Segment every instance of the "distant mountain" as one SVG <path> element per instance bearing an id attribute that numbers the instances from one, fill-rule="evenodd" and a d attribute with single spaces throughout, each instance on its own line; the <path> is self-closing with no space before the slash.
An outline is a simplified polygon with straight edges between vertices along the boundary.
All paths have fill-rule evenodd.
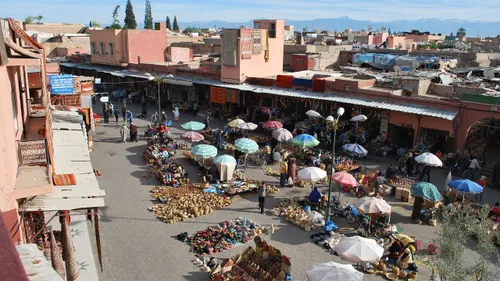
<path id="1" fill-rule="evenodd" d="M 434 18 L 414 20 L 398 20 L 387 22 L 379 22 L 363 20 L 357 20 L 346 17 L 335 18 L 304 20 L 285 20 L 285 24 L 294 26 L 296 31 L 302 31 L 303 27 L 309 30 L 314 30 L 316 29 L 334 31 L 343 31 L 350 28 L 354 30 L 359 30 L 363 29 L 367 30 L 370 25 L 374 31 L 384 26 L 394 32 L 410 31 L 416 29 L 422 32 L 442 33 L 446 34 L 455 33 L 460 28 L 465 28 L 469 37 L 486 36 L 496 36 L 500 34 L 500 22 L 477 21 L 473 21 L 454 19 L 438 19 Z M 230 22 L 215 20 L 213 21 L 197 22 L 180 22 L 180 28 L 182 29 L 189 26 L 196 27 L 211 28 L 215 27 L 220 28 L 237 28 L 241 26 L 253 27 L 253 20 L 245 22 Z"/>

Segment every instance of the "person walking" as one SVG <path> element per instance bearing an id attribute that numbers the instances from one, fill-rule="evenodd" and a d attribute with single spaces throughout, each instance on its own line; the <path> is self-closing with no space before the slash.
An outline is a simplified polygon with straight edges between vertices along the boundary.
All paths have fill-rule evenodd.
<path id="1" fill-rule="evenodd" d="M 157 127 L 158 123 L 158 112 L 155 112 L 151 117 L 151 122 L 153 125 L 153 127 Z"/>
<path id="2" fill-rule="evenodd" d="M 259 197 L 258 199 L 260 211 L 261 214 L 264 214 L 265 203 L 265 199 L 267 195 L 267 189 L 264 183 L 262 181 L 258 189 L 258 193 Z"/>
<path id="3" fill-rule="evenodd" d="M 171 112 L 173 112 L 174 118 L 175 121 L 179 121 L 180 113 L 178 107 L 174 107 L 176 108 Z"/>
<path id="4" fill-rule="evenodd" d="M 122 116 L 124 123 L 126 120 L 126 111 L 127 113 L 126 105 L 124 104 L 121 109 Z"/>
<path id="5" fill-rule="evenodd" d="M 129 124 L 131 124 L 133 121 L 133 114 L 130 110 L 126 110 L 126 119 Z"/>
<path id="6" fill-rule="evenodd" d="M 482 186 L 483 190 L 482 192 L 476 195 L 476 201 L 481 202 L 482 202 L 483 193 L 484 193 L 487 184 L 487 180 L 486 176 L 482 175 L 477 183 L 481 186 Z"/>
<path id="7" fill-rule="evenodd" d="M 210 114 L 207 114 L 205 118 L 205 129 L 208 130 L 210 129 Z"/>
<path id="8" fill-rule="evenodd" d="M 127 126 L 127 124 L 124 120 L 123 125 L 121 129 L 121 132 L 122 142 L 126 142 L 129 129 Z"/>
<path id="9" fill-rule="evenodd" d="M 119 119 L 119 113 L 117 109 L 115 109 L 114 112 L 115 122 L 118 123 Z"/>
<path id="10" fill-rule="evenodd" d="M 280 186 L 283 187 L 284 187 L 287 181 L 288 175 L 288 165 L 286 160 L 284 158 L 281 162 L 280 167 Z"/>
<path id="11" fill-rule="evenodd" d="M 197 116 L 199 110 L 199 106 L 197 102 L 196 101 L 193 105 L 193 115 L 196 116 Z"/>
<path id="12" fill-rule="evenodd" d="M 289 170 L 288 177 L 291 178 L 291 187 L 293 187 L 296 181 L 296 177 L 297 173 L 296 168 L 296 160 L 295 158 L 291 158 L 290 163 L 288 169 Z"/>
<path id="13" fill-rule="evenodd" d="M 167 120 L 167 116 L 165 112 L 163 111 L 162 110 L 161 117 L 161 123 L 165 123 Z"/>
<path id="14" fill-rule="evenodd" d="M 130 142 L 134 142 L 132 141 L 138 142 L 138 129 L 136 125 L 132 122 L 130 124 Z"/>
<path id="15" fill-rule="evenodd" d="M 109 111 L 107 103 L 104 107 L 103 113 L 104 117 L 104 123 L 109 123 Z"/>

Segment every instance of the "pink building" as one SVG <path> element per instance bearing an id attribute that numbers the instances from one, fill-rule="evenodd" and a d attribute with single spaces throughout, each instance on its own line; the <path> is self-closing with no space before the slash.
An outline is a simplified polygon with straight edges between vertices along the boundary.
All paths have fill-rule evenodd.
<path id="1" fill-rule="evenodd" d="M 53 154 L 51 133 L 41 135 L 39 130 L 46 127 L 48 132 L 51 131 L 51 120 L 46 114 L 49 102 L 49 97 L 46 89 L 45 56 L 43 47 L 30 38 L 22 29 L 22 24 L 9 19 L 10 20 L 0 20 L 0 89 L 1 98 L 0 109 L 0 159 L 0 198 L 1 214 L 14 242 L 23 242 L 24 225 L 20 225 L 19 204 L 27 198 L 51 192 L 53 187 L 51 176 L 52 171 L 49 160 Z M 28 79 L 28 67 L 37 67 L 42 70 L 37 73 L 40 85 L 32 85 L 41 89 L 33 92 Z M 34 104 L 37 100 L 40 104 Z"/>
<path id="2" fill-rule="evenodd" d="M 91 62 L 98 64 L 103 64 L 119 66 L 126 66 L 130 63 L 136 64 L 143 63 L 162 63 L 167 61 L 166 50 L 167 52 L 167 31 L 164 23 L 160 23 L 159 30 L 131 30 L 117 29 L 95 30 L 89 30 L 90 40 Z"/>
<path id="3" fill-rule="evenodd" d="M 247 77 L 266 77 L 276 75 L 282 73 L 283 65 L 284 41 L 284 20 L 255 20 L 253 29 L 246 28 L 234 29 L 225 29 L 222 36 L 221 59 L 221 81 L 229 83 L 241 83 L 245 81 Z"/>
<path id="4" fill-rule="evenodd" d="M 427 42 L 425 43 L 433 42 L 437 42 L 442 40 L 441 36 L 429 34 L 407 34 L 405 38 L 410 39 L 414 41 L 415 42 Z"/>
<path id="5" fill-rule="evenodd" d="M 387 40 L 388 40 L 387 49 L 391 49 L 412 50 L 414 41 L 404 36 L 389 36 Z"/>
<path id="6" fill-rule="evenodd" d="M 373 37 L 373 43 L 371 44 L 377 45 L 381 44 L 385 42 L 389 36 L 389 33 L 385 32 L 377 32 Z"/>

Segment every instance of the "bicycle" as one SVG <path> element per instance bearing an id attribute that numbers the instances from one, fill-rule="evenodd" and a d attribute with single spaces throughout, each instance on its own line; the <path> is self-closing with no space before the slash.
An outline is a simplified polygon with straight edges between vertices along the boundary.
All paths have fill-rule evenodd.
<path id="1" fill-rule="evenodd" d="M 259 163 L 261 167 L 267 166 L 268 165 L 267 160 L 267 155 L 265 154 L 261 154 L 260 156 L 259 154 L 260 163 Z"/>

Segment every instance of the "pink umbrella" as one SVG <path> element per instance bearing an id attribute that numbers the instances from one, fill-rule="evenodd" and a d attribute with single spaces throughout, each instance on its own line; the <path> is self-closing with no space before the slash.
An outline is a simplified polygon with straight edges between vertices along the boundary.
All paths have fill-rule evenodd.
<path id="1" fill-rule="evenodd" d="M 183 133 L 181 136 L 185 139 L 189 140 L 193 142 L 198 142 L 204 140 L 204 136 L 202 134 L 192 131 L 188 131 L 190 132 Z"/>
<path id="2" fill-rule="evenodd" d="M 342 171 L 341 172 L 337 172 L 333 174 L 332 179 L 338 182 L 340 185 L 345 186 L 349 186 L 353 187 L 358 186 L 358 183 L 354 177 L 350 174 L 346 172 Z"/>
<path id="3" fill-rule="evenodd" d="M 273 130 L 284 127 L 283 126 L 283 124 L 281 122 L 272 120 L 270 120 L 266 122 L 261 126 L 266 129 L 271 129 Z"/>

